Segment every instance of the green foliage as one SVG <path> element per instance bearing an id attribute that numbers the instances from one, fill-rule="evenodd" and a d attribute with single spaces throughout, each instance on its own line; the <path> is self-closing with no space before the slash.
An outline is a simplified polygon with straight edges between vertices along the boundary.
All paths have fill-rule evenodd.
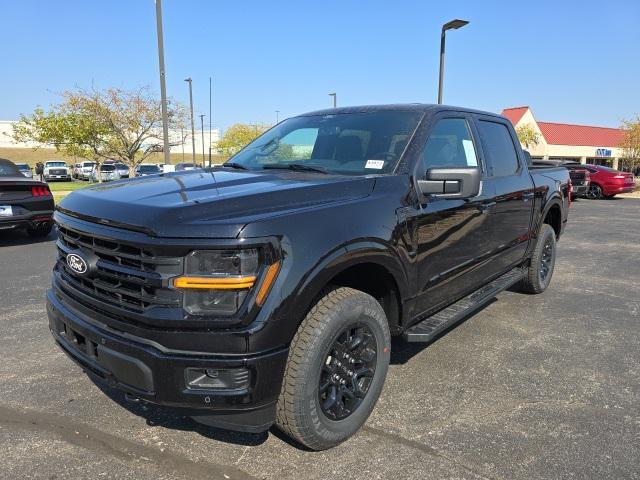
<path id="1" fill-rule="evenodd" d="M 623 151 L 622 163 L 630 170 L 635 170 L 640 164 L 640 115 L 636 115 L 636 119 L 627 120 L 623 120 L 621 128 L 623 132 L 623 138 L 620 146 Z"/>
<path id="2" fill-rule="evenodd" d="M 515 129 L 520 142 L 525 148 L 529 148 L 538 144 L 540 140 L 540 136 L 534 128 L 534 127 L 528 124 L 524 124 Z"/>
<path id="3" fill-rule="evenodd" d="M 163 150 L 162 129 L 162 119 L 159 100 L 150 94 L 148 86 L 133 91 L 111 88 L 103 90 L 88 90 L 78 89 L 65 91 L 59 104 L 53 105 L 49 111 L 38 108 L 30 115 L 21 117 L 20 122 L 13 126 L 13 139 L 20 142 L 31 141 L 43 145 L 53 146 L 58 151 L 70 156 L 83 158 L 99 162 L 108 159 L 120 160 L 134 172 L 136 167 L 150 156 Z M 169 128 L 178 129 L 184 125 L 185 111 L 182 106 L 169 102 Z"/>
<path id="4" fill-rule="evenodd" d="M 251 125 L 239 123 L 228 128 L 224 134 L 221 140 L 217 143 L 217 147 L 223 155 L 230 156 L 235 154 L 271 127 L 270 125 L 262 124 L 257 124 Z"/>

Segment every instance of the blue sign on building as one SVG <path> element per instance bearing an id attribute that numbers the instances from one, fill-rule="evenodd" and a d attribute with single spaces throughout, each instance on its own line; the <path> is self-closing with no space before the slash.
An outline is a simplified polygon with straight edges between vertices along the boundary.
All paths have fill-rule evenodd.
<path id="1" fill-rule="evenodd" d="M 611 157 L 612 155 L 612 150 L 610 149 L 603 148 L 599 148 L 597 149 L 596 150 L 596 156 L 599 157 Z"/>

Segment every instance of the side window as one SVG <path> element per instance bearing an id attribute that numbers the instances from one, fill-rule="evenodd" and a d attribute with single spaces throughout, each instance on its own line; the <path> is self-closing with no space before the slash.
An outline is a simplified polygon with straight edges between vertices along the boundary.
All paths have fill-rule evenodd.
<path id="1" fill-rule="evenodd" d="M 431 168 L 447 168 L 478 167 L 478 162 L 476 153 L 469 128 L 466 120 L 461 118 L 449 118 L 439 120 L 434 127 L 427 141 L 422 157 L 423 166 L 425 171 Z"/>
<path id="2" fill-rule="evenodd" d="M 492 177 L 501 177 L 515 174 L 518 168 L 518 163 L 517 154 L 507 126 L 501 123 L 479 120 L 478 126 L 482 140 L 485 155 Z"/>

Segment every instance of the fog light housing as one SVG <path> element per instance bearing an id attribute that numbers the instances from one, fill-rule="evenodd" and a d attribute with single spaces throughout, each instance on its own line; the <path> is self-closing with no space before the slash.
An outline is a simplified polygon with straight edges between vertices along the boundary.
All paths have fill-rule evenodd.
<path id="1" fill-rule="evenodd" d="M 186 388 L 190 390 L 243 390 L 248 388 L 250 379 L 250 371 L 246 368 L 233 368 L 229 369 L 205 368 L 197 368 L 191 367 L 185 369 L 185 378 Z"/>

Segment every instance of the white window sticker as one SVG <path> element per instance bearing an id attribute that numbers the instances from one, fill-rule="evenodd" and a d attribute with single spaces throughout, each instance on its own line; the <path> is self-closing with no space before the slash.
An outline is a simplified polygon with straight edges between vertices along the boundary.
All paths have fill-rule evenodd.
<path id="1" fill-rule="evenodd" d="M 463 139 L 462 142 L 465 154 L 467 166 L 474 167 L 478 165 L 477 160 L 475 149 L 472 140 L 467 139 Z"/>
<path id="2" fill-rule="evenodd" d="M 383 168 L 385 162 L 382 160 L 367 160 L 365 167 L 367 169 L 378 169 L 378 170 Z"/>
<path id="3" fill-rule="evenodd" d="M 5 217 L 12 216 L 13 212 L 12 211 L 12 206 L 0 206 L 0 217 Z"/>

